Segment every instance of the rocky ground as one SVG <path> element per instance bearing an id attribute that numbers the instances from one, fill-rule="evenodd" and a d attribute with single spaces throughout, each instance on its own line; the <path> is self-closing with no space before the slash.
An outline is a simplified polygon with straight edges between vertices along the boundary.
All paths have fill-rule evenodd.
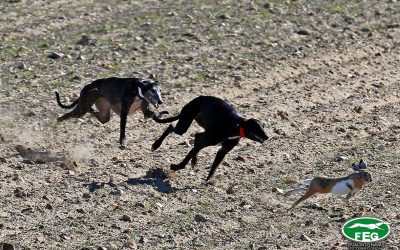
<path id="1" fill-rule="evenodd" d="M 388 249 L 399 249 L 400 211 L 400 167 L 400 3 L 395 0 L 381 1 L 165 1 L 1 0 L 0 8 L 0 242 L 11 244 L 18 249 L 244 249 L 345 249 L 347 242 L 340 232 L 341 225 L 349 218 L 362 215 L 376 217 L 391 223 L 392 233 L 385 242 Z M 247 117 L 257 118 L 265 122 L 270 139 L 263 145 L 244 139 L 226 158 L 218 170 L 213 185 L 202 185 L 218 147 L 206 149 L 200 153 L 198 167 L 188 168 L 165 178 L 170 164 L 179 162 L 189 150 L 193 133 L 201 129 L 195 124 L 184 136 L 171 135 L 156 153 L 150 151 L 151 145 L 167 125 L 155 124 L 138 113 L 128 118 L 127 139 L 128 149 L 122 150 L 118 148 L 119 119 L 115 114 L 109 123 L 102 125 L 89 115 L 57 125 L 56 118 L 66 111 L 56 105 L 53 91 L 58 88 L 65 101 L 85 85 L 98 78 L 110 76 L 129 77 L 155 75 L 162 83 L 162 92 L 165 102 L 160 109 L 177 113 L 184 104 L 198 95 L 214 95 L 228 100 Z M 285 197 L 279 192 L 302 186 L 294 182 L 317 176 L 341 177 L 352 172 L 350 165 L 361 158 L 366 161 L 373 180 L 347 205 L 342 199 L 327 194 L 310 198 L 290 213 L 287 209 L 300 195 Z"/>

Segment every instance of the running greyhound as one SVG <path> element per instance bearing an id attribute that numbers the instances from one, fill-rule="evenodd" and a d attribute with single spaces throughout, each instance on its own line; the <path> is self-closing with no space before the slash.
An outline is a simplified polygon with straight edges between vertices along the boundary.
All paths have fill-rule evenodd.
<path id="1" fill-rule="evenodd" d="M 225 101 L 219 98 L 211 96 L 199 96 L 191 101 L 182 108 L 181 112 L 177 116 L 164 119 L 160 119 L 157 115 L 153 118 L 156 122 L 163 123 L 167 123 L 179 120 L 174 128 L 173 124 L 167 128 L 160 138 L 156 140 L 152 146 L 152 150 L 159 148 L 163 141 L 169 134 L 173 132 L 179 135 L 183 135 L 188 129 L 194 120 L 206 131 L 195 134 L 194 146 L 183 160 L 177 165 L 173 164 L 169 167 L 175 171 L 185 168 L 190 159 L 193 167 L 197 162 L 197 155 L 200 150 L 206 147 L 221 144 L 222 146 L 217 153 L 206 181 L 210 180 L 213 176 L 217 168 L 227 153 L 233 149 L 237 145 L 241 138 L 247 138 L 262 143 L 269 138 L 264 130 L 264 125 L 259 121 L 255 119 L 246 119 L 231 105 Z"/>
<path id="2" fill-rule="evenodd" d="M 125 139 L 125 132 L 127 116 L 133 114 L 140 108 L 146 118 L 155 118 L 167 113 L 165 111 L 157 113 L 150 110 L 150 104 L 157 108 L 163 103 L 161 96 L 159 85 L 157 81 L 134 78 L 121 78 L 111 77 L 113 78 L 98 79 L 87 85 L 81 90 L 79 98 L 75 100 L 72 104 L 66 105 L 61 103 L 59 93 L 55 91 L 57 102 L 60 107 L 67 109 L 75 108 L 57 119 L 58 123 L 71 118 L 79 118 L 88 112 L 93 114 L 102 124 L 107 123 L 110 119 L 110 111 L 111 109 L 120 116 L 120 136 L 119 140 L 121 147 L 124 147 Z M 92 107 L 93 103 L 99 111 L 95 111 Z"/>

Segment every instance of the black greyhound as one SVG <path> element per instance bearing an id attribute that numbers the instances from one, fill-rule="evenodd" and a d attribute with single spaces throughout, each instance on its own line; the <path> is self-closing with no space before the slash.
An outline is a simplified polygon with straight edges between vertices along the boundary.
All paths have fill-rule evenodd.
<path id="1" fill-rule="evenodd" d="M 183 160 L 177 165 L 173 164 L 169 167 L 175 171 L 185 168 L 190 159 L 193 167 L 197 161 L 197 155 L 200 150 L 206 147 L 221 144 L 222 146 L 217 153 L 206 181 L 212 178 L 217 168 L 227 153 L 233 149 L 238 143 L 241 137 L 245 137 L 261 143 L 268 139 L 262 123 L 255 119 L 245 119 L 235 108 L 225 101 L 219 98 L 211 96 L 201 96 L 194 99 L 184 106 L 181 111 L 177 116 L 164 119 L 157 117 L 152 118 L 157 122 L 162 123 L 167 123 L 179 120 L 175 127 L 171 125 L 167 128 L 160 138 L 155 141 L 152 146 L 152 150 L 159 148 L 163 141 L 169 134 L 173 132 L 179 135 L 183 135 L 189 128 L 193 120 L 206 130 L 204 132 L 195 134 L 194 146 Z"/>
<path id="2" fill-rule="evenodd" d="M 137 78 L 121 78 L 111 77 L 113 78 L 98 79 L 87 85 L 81 90 L 79 98 L 69 105 L 65 105 L 61 103 L 59 95 L 57 91 L 55 92 L 58 105 L 63 108 L 68 109 L 75 107 L 72 111 L 65 114 L 56 120 L 59 122 L 72 118 L 79 118 L 88 112 L 93 114 L 102 124 L 107 123 L 110 119 L 110 111 L 111 109 L 120 116 L 120 136 L 119 143 L 123 147 L 125 140 L 125 129 L 127 120 L 127 116 L 132 114 L 140 108 L 146 118 L 155 118 L 168 112 L 154 112 L 150 110 L 150 104 L 157 108 L 163 103 L 158 82 L 156 81 Z M 92 108 L 93 104 L 97 107 L 98 112 Z"/>

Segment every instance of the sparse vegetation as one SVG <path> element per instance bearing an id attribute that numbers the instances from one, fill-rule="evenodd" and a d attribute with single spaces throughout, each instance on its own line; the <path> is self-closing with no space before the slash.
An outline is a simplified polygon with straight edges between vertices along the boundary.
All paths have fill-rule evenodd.
<path id="1" fill-rule="evenodd" d="M 52 1 L 12 1 L 0 2 L 0 242 L 13 244 L 18 249 L 96 249 L 102 246 L 108 249 L 121 249 L 125 246 L 135 246 L 139 249 L 317 249 L 346 248 L 347 243 L 338 230 L 344 219 L 362 214 L 381 218 L 391 223 L 393 235 L 385 243 L 394 250 L 400 243 L 395 232 L 399 232 L 399 140 L 400 94 L 398 13 L 400 9 L 399 1 L 219 1 L 211 0 L 189 1 Z M 171 136 L 157 152 L 150 152 L 151 143 L 167 126 L 143 119 L 141 113 L 128 117 L 128 151 L 117 148 L 119 123 L 114 113 L 110 122 L 102 125 L 89 115 L 70 122 L 57 123 L 55 119 L 65 111 L 56 105 L 53 90 L 59 90 L 64 102 L 93 79 L 115 76 L 125 77 L 138 76 L 147 78 L 152 74 L 159 78 L 165 103 L 159 108 L 175 115 L 185 103 L 199 95 L 215 95 L 228 100 L 246 116 L 264 120 L 271 139 L 261 146 L 244 138 L 217 169 L 215 185 L 202 185 L 218 146 L 200 152 L 197 167 L 178 171 L 176 178 L 148 177 L 147 170 L 157 168 L 167 171 L 170 164 L 179 161 L 190 147 L 192 135 L 201 129 L 193 125 L 184 137 Z M 298 184 L 287 184 L 289 179 L 302 180 L 316 176 L 346 176 L 351 170 L 351 164 L 362 157 L 366 162 L 374 180 L 346 205 L 340 198 L 327 195 L 310 198 L 291 213 L 286 210 L 298 196 L 285 197 L 272 188 L 290 189 Z M 41 161 L 29 155 L 46 156 Z M 340 161 L 334 160 L 337 155 L 347 157 Z M 18 152 L 22 146 L 28 154 Z"/>

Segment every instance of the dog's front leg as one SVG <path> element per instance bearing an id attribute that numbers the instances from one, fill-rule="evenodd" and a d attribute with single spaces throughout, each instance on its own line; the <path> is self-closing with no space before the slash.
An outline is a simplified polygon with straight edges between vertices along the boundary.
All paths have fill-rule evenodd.
<path id="1" fill-rule="evenodd" d="M 240 139 L 232 139 L 234 140 L 229 140 L 225 141 L 222 143 L 222 147 L 219 149 L 215 158 L 208 176 L 206 179 L 206 181 L 210 180 L 213 176 L 217 168 L 224 158 L 226 154 L 234 148 L 238 143 Z"/>
<path id="2" fill-rule="evenodd" d="M 202 139 L 204 135 L 204 131 L 203 133 L 196 133 L 195 136 L 194 144 L 195 146 L 200 144 L 202 143 L 201 139 Z M 196 154 L 192 157 L 191 162 L 191 166 L 194 167 L 197 163 L 197 154 Z"/>
<path id="3" fill-rule="evenodd" d="M 125 140 L 125 133 L 127 120 L 128 112 L 128 108 L 123 106 L 122 106 L 120 116 L 120 136 L 119 140 L 121 148 L 124 148 Z"/>

